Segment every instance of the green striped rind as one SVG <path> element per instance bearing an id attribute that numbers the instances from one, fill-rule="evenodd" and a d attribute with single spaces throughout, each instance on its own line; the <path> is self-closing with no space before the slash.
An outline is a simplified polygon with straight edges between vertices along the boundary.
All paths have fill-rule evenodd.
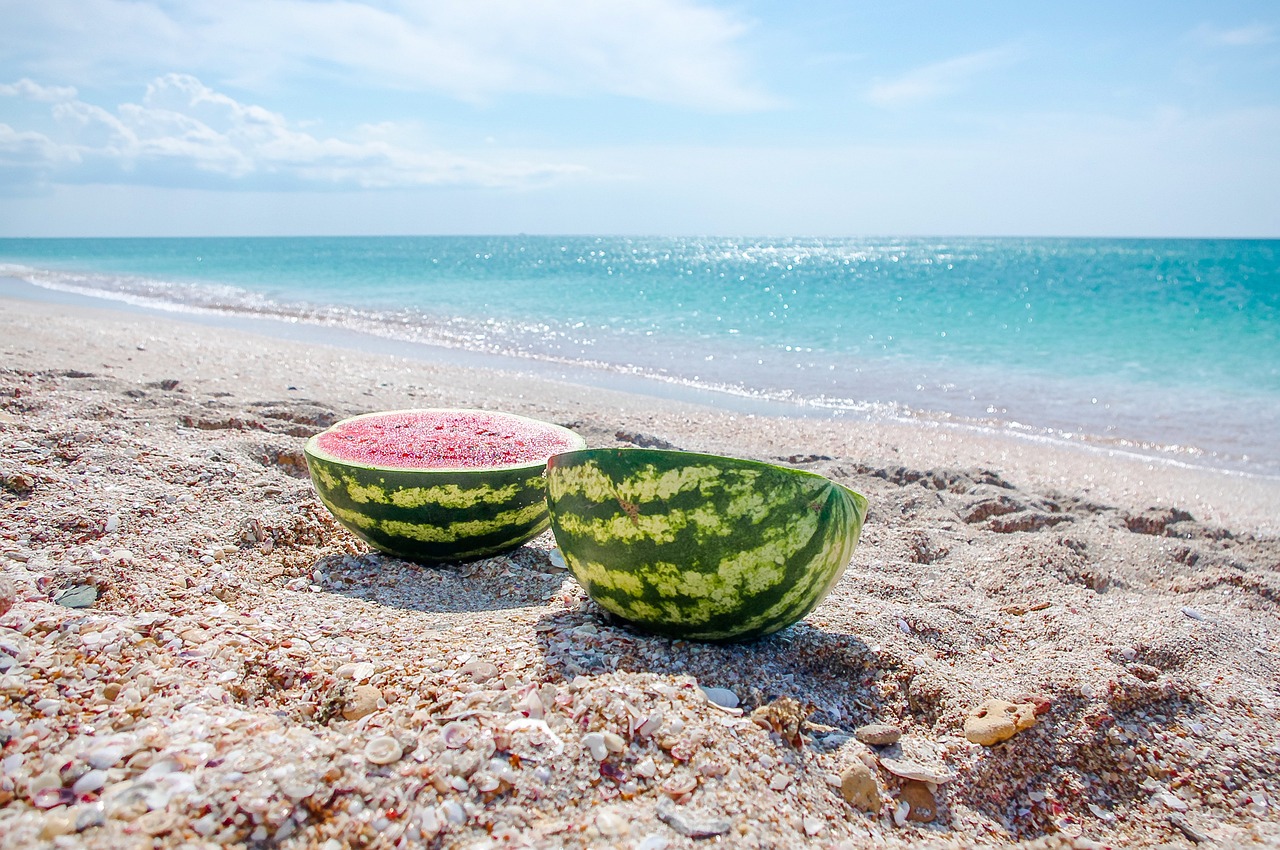
<path id="1" fill-rule="evenodd" d="M 652 631 L 683 638 L 723 640 L 757 637 L 782 629 L 807 615 L 839 580 L 857 545 L 867 508 L 866 498 L 819 475 L 763 463 L 711 455 L 644 449 L 596 449 L 554 455 L 547 469 L 547 494 L 554 535 L 574 575 L 598 604 L 620 617 Z"/>
<path id="2" fill-rule="evenodd" d="M 317 449 L 315 436 L 303 448 L 313 484 L 323 504 L 337 520 L 376 549 L 401 558 L 426 563 L 456 562 L 482 558 L 513 549 L 546 530 L 549 521 L 545 497 L 544 462 L 486 469 L 427 470 L 380 467 L 343 461 Z M 565 429 L 578 446 L 586 443 Z M 547 429 L 558 427 L 541 422 Z"/>

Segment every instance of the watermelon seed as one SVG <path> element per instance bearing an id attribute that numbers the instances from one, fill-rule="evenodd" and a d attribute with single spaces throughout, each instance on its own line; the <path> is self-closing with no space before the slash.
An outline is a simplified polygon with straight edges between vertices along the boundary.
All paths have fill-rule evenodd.
<path id="1" fill-rule="evenodd" d="M 623 500 L 619 497 L 617 500 L 621 508 L 629 517 L 634 525 L 639 526 L 639 507 L 634 503 Z"/>

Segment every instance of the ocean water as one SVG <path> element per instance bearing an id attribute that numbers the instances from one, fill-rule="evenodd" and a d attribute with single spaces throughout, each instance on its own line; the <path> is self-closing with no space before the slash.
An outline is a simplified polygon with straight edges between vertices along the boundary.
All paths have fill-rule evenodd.
<path id="1" fill-rule="evenodd" d="M 664 238 L 507 236 L 479 237 L 107 239 L 0 239 L 0 274 L 51 289 L 84 293 L 169 310 L 258 316 L 358 331 L 397 341 L 502 355 L 529 364 L 562 364 L 602 376 L 625 375 L 657 394 L 691 390 L 712 404 L 796 415 L 912 419 L 953 427 L 987 429 L 1253 474 L 1280 475 L 1280 240 Z"/>

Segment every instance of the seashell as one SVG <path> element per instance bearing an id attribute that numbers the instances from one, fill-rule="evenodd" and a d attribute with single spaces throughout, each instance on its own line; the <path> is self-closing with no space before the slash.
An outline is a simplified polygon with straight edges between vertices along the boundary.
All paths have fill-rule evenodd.
<path id="1" fill-rule="evenodd" d="M 290 775 L 280 781 L 280 791 L 287 797 L 295 801 L 304 799 L 314 794 L 317 787 L 314 780 L 306 776 Z"/>
<path id="2" fill-rule="evenodd" d="M 403 755 L 403 748 L 394 737 L 383 735 L 371 739 L 364 748 L 365 759 L 374 764 L 381 765 L 391 764 L 399 760 Z"/>
<path id="3" fill-rule="evenodd" d="M 441 737 L 447 747 L 451 749 L 457 749 L 465 747 L 475 734 L 475 729 L 471 726 L 460 721 L 451 721 L 444 726 L 441 731 Z"/>
<path id="4" fill-rule="evenodd" d="M 232 753 L 226 758 L 225 762 L 230 769 L 243 773 L 250 773 L 258 771 L 268 766 L 272 761 L 272 757 L 262 751 L 240 750 Z"/>
<path id="5" fill-rule="evenodd" d="M 672 797 L 678 797 L 692 792 L 697 788 L 698 780 L 692 773 L 678 773 L 669 777 L 661 783 L 660 790 Z"/>
<path id="6" fill-rule="evenodd" d="M 701 689 L 709 701 L 721 707 L 731 709 L 739 707 L 739 699 L 733 691 L 724 688 L 714 687 L 702 687 Z"/>
<path id="7" fill-rule="evenodd" d="M 605 732 L 603 735 L 603 742 L 606 748 L 610 753 L 619 754 L 624 752 L 627 748 L 626 741 L 618 734 L 611 732 Z"/>
<path id="8" fill-rule="evenodd" d="M 650 737 L 657 732 L 662 725 L 665 716 L 661 710 L 657 710 L 648 716 L 636 729 L 636 734 L 644 738 Z"/>
<path id="9" fill-rule="evenodd" d="M 901 778 L 937 784 L 944 784 L 955 778 L 955 774 L 941 768 L 936 768 L 901 759 L 896 759 L 882 756 L 879 761 L 881 765 L 889 772 Z"/>
<path id="10" fill-rule="evenodd" d="M 124 748 L 118 745 L 106 745 L 95 749 L 89 753 L 86 760 L 92 769 L 107 769 L 113 767 L 121 761 L 124 755 Z"/>
<path id="11" fill-rule="evenodd" d="M 70 789 L 58 787 L 47 787 L 39 790 L 32 796 L 32 803 L 36 808 L 48 809 L 61 805 L 65 805 L 74 801 L 76 797 L 75 793 Z"/>
<path id="12" fill-rule="evenodd" d="M 106 770 L 99 769 L 95 769 L 87 772 L 77 780 L 72 787 L 72 791 L 77 795 L 91 793 L 101 790 L 107 783 L 108 775 Z"/>
<path id="13" fill-rule="evenodd" d="M 602 761 L 607 757 L 608 751 L 603 733 L 589 733 L 583 736 L 582 743 L 588 749 L 592 756 L 597 761 Z"/>

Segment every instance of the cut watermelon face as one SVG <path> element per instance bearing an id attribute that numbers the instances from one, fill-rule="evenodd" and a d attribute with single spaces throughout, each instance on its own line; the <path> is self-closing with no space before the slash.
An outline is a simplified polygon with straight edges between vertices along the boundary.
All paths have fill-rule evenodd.
<path id="1" fill-rule="evenodd" d="M 675 451 L 640 449 L 591 449 L 555 455 L 547 468 L 547 493 L 553 533 L 569 567 L 594 601 L 607 611 L 642 628 L 678 638 L 721 641 L 751 639 L 785 628 L 809 614 L 837 583 L 854 553 L 868 508 L 865 497 L 814 473 L 754 461 Z"/>
<path id="2" fill-rule="evenodd" d="M 513 414 L 468 409 L 424 409 L 372 413 L 345 420 L 308 440 L 304 450 L 313 483 L 322 502 L 342 524 L 378 550 L 406 559 L 426 563 L 466 561 L 486 557 L 518 547 L 548 527 L 544 474 L 547 460 L 553 454 L 585 448 L 585 440 L 566 428 Z"/>
<path id="3" fill-rule="evenodd" d="M 347 420 L 318 435 L 314 445 L 316 451 L 347 462 L 393 469 L 484 469 L 545 463 L 551 455 L 579 448 L 582 441 L 566 429 L 516 415 L 467 410 L 409 410 L 366 415 Z"/>

